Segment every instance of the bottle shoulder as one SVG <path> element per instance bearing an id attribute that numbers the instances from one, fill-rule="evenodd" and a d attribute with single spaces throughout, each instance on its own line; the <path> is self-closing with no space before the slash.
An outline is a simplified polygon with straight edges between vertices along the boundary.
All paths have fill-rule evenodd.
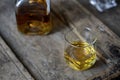
<path id="1" fill-rule="evenodd" d="M 20 0 L 16 2 L 16 7 L 24 6 L 28 6 L 41 5 L 47 6 L 48 5 L 47 2 L 49 1 L 43 0 Z"/>

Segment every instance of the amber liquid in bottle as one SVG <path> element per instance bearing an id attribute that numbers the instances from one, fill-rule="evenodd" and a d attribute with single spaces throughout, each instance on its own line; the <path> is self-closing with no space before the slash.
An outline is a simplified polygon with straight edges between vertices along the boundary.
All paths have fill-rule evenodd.
<path id="1" fill-rule="evenodd" d="M 46 1 L 48 0 L 28 0 L 28 2 L 24 2 L 20 4 L 17 5 L 16 16 L 17 23 L 18 29 L 19 31 L 25 34 L 31 34 L 29 35 L 33 34 L 32 35 L 36 34 L 43 35 L 48 34 L 51 30 L 52 29 L 50 15 L 50 10 L 49 12 L 47 8 L 51 7 L 49 6 L 48 5 Z"/>

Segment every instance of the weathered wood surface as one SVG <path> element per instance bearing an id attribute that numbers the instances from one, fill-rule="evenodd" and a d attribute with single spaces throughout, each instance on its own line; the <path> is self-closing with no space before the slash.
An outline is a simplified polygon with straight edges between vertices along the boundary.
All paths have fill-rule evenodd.
<path id="1" fill-rule="evenodd" d="M 16 57 L 9 48 L 4 42 L 1 38 L 0 36 L 0 80 L 34 80 L 31 76 L 27 71 Z"/>
<path id="2" fill-rule="evenodd" d="M 97 47 L 99 52 L 98 57 L 103 58 L 101 59 L 105 58 L 105 61 L 108 63 L 110 60 L 111 59 L 117 63 L 118 63 L 118 65 L 114 65 L 116 66 L 115 68 L 111 69 L 110 68 L 107 72 L 105 71 L 106 72 L 103 71 L 101 72 L 102 74 L 100 74 L 97 76 L 103 79 L 104 79 L 106 78 L 102 78 L 104 77 L 108 77 L 107 76 L 109 77 L 107 78 L 105 79 L 108 79 L 112 78 L 110 77 L 111 72 L 113 75 L 113 73 L 117 71 L 117 68 L 119 71 L 119 67 L 120 67 L 119 63 L 120 63 L 119 59 L 120 55 L 119 57 L 120 51 L 120 38 L 113 33 L 110 29 L 99 20 L 96 18 L 87 10 L 81 5 L 75 1 L 67 2 L 69 1 L 61 0 L 62 1 L 58 2 L 60 5 L 56 5 L 56 10 L 56 14 L 62 14 L 57 16 L 59 16 L 63 17 L 59 19 L 61 19 L 61 21 L 69 23 L 71 22 L 73 24 L 69 24 L 69 27 L 73 26 L 77 28 L 78 31 L 81 31 L 83 27 L 87 26 L 91 28 L 92 29 L 96 32 L 96 34 L 98 33 Z M 115 74 L 116 76 L 120 75 L 120 73 L 118 70 L 118 73 Z M 66 7 L 68 6 L 75 6 L 73 7 Z M 64 5 L 60 7 L 59 6 L 61 5 Z M 113 77 L 115 76 L 111 75 Z M 109 61 L 108 59 L 109 57 Z M 102 73 L 106 73 L 104 74 Z M 74 3 L 76 4 L 73 4 Z M 115 69 L 116 68 L 116 71 Z"/>
<path id="3" fill-rule="evenodd" d="M 80 30 L 80 26 L 87 24 L 91 25 L 91 28 L 94 28 L 96 32 L 100 31 L 100 33 L 97 44 L 99 51 L 100 55 L 104 56 L 103 57 L 102 59 L 106 58 L 105 60 L 109 60 L 107 58 L 112 58 L 108 56 L 106 57 L 105 56 L 110 53 L 113 57 L 115 52 L 113 51 L 116 50 L 116 45 L 118 50 L 120 46 L 119 40 L 120 40 L 118 36 L 117 36 L 102 23 L 90 13 L 85 9 L 77 2 L 74 0 L 69 0 L 71 1 L 65 0 L 51 0 L 52 4 L 53 22 L 54 30 L 50 35 L 44 36 L 30 36 L 22 35 L 22 34 L 18 32 L 15 18 L 14 7 L 14 1 L 5 0 L 1 0 L 0 11 L 0 33 L 7 43 L 27 68 L 31 74 L 37 80 L 85 80 L 92 76 L 95 76 L 96 74 L 105 70 L 108 68 L 108 65 L 101 60 L 101 58 L 99 58 L 94 67 L 86 71 L 81 72 L 73 70 L 70 68 L 68 66 L 65 62 L 64 57 L 64 44 L 65 42 L 64 37 L 64 33 L 71 27 L 69 26 L 73 26 L 79 30 Z M 100 26 L 100 29 L 98 28 L 95 26 Z M 108 78 L 108 75 L 104 77 Z"/>
<path id="4" fill-rule="evenodd" d="M 120 26 L 119 28 L 120 24 L 120 16 L 119 18 L 120 12 L 120 0 L 116 0 L 118 5 L 117 7 L 104 11 L 106 12 L 101 13 L 96 10 L 91 4 L 90 6 L 89 0 L 76 0 L 79 2 L 93 14 L 98 18 L 105 24 L 114 32 L 119 36 L 120 36 Z"/>

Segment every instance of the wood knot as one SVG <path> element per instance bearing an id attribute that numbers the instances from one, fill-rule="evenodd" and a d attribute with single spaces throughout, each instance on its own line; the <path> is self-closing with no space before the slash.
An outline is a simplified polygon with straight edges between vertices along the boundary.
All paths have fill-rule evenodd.
<path id="1" fill-rule="evenodd" d="M 109 49 L 112 54 L 116 57 L 119 57 L 120 59 L 120 47 L 113 45 L 111 45 Z"/>

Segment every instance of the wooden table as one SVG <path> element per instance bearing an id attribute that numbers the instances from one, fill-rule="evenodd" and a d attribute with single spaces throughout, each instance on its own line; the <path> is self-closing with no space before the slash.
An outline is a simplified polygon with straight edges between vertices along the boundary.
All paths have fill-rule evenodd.
<path id="1" fill-rule="evenodd" d="M 118 37 L 120 29 L 119 27 L 118 27 L 113 30 L 118 30 L 117 35 L 108 28 L 112 25 L 111 24 L 116 25 L 116 20 L 114 24 L 114 18 L 109 18 L 108 22 L 109 21 L 113 22 L 109 24 L 107 21 L 104 24 L 104 20 L 98 17 L 95 17 L 93 13 L 90 12 L 79 3 L 79 1 L 73 0 L 51 0 L 51 6 L 52 20 L 54 29 L 52 33 L 46 36 L 28 36 L 24 35 L 19 32 L 18 33 L 15 17 L 14 5 L 14 0 L 1 0 L 0 7 L 0 60 L 0 80 L 99 80 L 109 80 L 116 77 L 120 75 L 120 59 L 119 61 L 120 53 L 120 38 Z M 98 55 L 97 53 L 98 58 L 96 64 L 91 69 L 84 71 L 76 71 L 69 68 L 64 59 L 64 44 L 65 46 L 64 33 L 67 31 L 71 28 L 77 29 L 78 31 L 79 32 L 82 25 L 86 25 L 86 24 L 90 26 L 95 30 L 95 33 L 99 32 L 97 43 L 96 47 L 97 45 Z M 106 13 L 102 13 L 106 15 L 103 15 L 108 17 L 110 15 Z M 120 19 L 119 15 L 115 15 Z M 112 60 L 112 63 L 109 62 Z M 98 16 L 101 15 L 100 13 Z"/>
<path id="2" fill-rule="evenodd" d="M 120 16 L 120 9 L 119 11 L 120 7 L 120 1 L 118 0 L 116 0 L 118 5 L 117 7 L 104 11 L 106 12 L 101 13 L 96 10 L 93 6 L 91 6 L 88 0 L 76 0 L 78 1 L 86 8 L 100 20 L 106 25 L 115 33 L 119 36 L 120 36 L 120 27 L 119 29 L 120 23 L 120 19 L 119 14 Z"/>

